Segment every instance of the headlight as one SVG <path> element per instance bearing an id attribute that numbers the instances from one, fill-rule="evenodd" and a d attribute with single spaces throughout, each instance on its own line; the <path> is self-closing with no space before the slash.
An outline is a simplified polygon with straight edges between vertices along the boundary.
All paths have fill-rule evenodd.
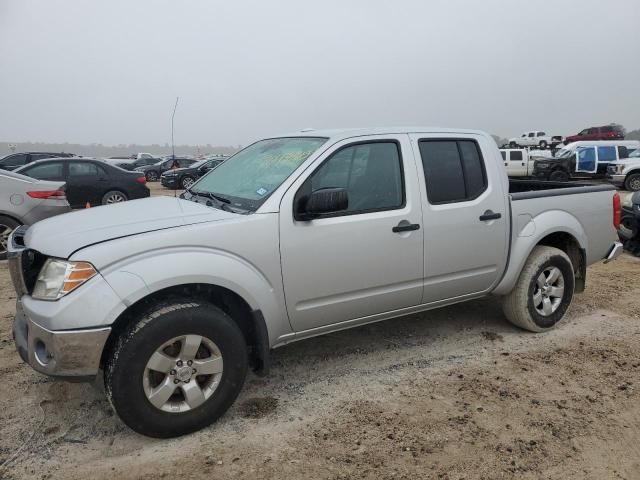
<path id="1" fill-rule="evenodd" d="M 39 274 L 32 294 L 33 298 L 44 300 L 56 300 L 77 288 L 85 282 L 97 274 L 97 272 L 91 264 L 86 262 L 74 262 L 50 258 L 45 263 Z"/>

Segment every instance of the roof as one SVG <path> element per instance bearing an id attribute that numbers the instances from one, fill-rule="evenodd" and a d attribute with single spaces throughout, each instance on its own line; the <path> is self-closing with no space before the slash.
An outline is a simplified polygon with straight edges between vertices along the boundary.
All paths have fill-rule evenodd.
<path id="1" fill-rule="evenodd" d="M 331 129 L 305 129 L 295 132 L 282 135 L 277 135 L 270 138 L 285 137 L 326 137 L 334 140 L 338 140 L 361 136 L 375 135 L 396 134 L 424 133 L 467 134 L 486 135 L 484 131 L 464 129 L 457 129 L 437 127 L 427 127 L 412 126 L 408 127 L 377 127 L 353 128 Z"/>

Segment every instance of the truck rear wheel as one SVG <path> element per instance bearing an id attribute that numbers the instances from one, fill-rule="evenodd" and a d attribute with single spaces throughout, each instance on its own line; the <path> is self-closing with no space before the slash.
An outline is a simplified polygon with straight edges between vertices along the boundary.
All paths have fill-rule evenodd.
<path id="1" fill-rule="evenodd" d="M 248 364 L 247 348 L 243 334 L 233 320 L 220 309 L 210 303 L 177 300 L 156 305 L 146 312 L 117 338 L 107 355 L 104 372 L 105 392 L 114 409 L 127 426 L 139 433 L 156 438 L 170 438 L 193 432 L 207 426 L 223 415 L 235 400 L 244 383 Z"/>
<path id="2" fill-rule="evenodd" d="M 633 192 L 640 191 L 640 173 L 633 173 L 629 175 L 628 175 L 625 180 L 625 189 Z"/>
<path id="3" fill-rule="evenodd" d="M 529 331 L 541 332 L 551 329 L 563 318 L 573 298 L 575 282 L 573 267 L 569 258 L 563 251 L 553 247 L 543 246 L 536 246 L 530 255 L 524 267 L 512 292 L 505 297 L 503 303 L 503 311 L 508 320 L 515 325 Z"/>

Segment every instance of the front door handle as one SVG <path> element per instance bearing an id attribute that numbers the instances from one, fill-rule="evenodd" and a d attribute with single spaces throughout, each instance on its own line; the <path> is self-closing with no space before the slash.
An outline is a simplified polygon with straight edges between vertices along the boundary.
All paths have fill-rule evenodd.
<path id="1" fill-rule="evenodd" d="M 499 219 L 501 218 L 501 213 L 495 213 L 491 210 L 486 210 L 483 215 L 482 214 L 479 218 L 480 221 L 485 221 Z"/>
<path id="2" fill-rule="evenodd" d="M 408 231 L 412 231 L 419 230 L 420 226 L 419 224 L 412 224 L 405 221 L 401 221 L 398 225 L 393 227 L 392 230 L 394 233 L 398 233 Z"/>

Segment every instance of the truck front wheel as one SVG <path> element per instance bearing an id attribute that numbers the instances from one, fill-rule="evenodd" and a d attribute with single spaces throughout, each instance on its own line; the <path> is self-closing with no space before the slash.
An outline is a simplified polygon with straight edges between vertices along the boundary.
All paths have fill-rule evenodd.
<path id="1" fill-rule="evenodd" d="M 512 292 L 504 298 L 503 307 L 504 314 L 511 323 L 524 329 L 535 332 L 541 332 L 551 329 L 563 318 L 572 300 L 575 284 L 574 271 L 569 257 L 561 250 L 553 247 L 543 246 L 537 246 L 533 250 L 524 267 Z"/>
<path id="2" fill-rule="evenodd" d="M 206 302 L 177 300 L 156 305 L 145 312 L 117 338 L 107 355 L 104 371 L 105 389 L 108 398 L 117 414 L 134 431 L 151 437 L 164 438 L 175 437 L 198 430 L 214 422 L 231 406 L 243 386 L 248 364 L 247 346 L 243 334 L 233 320 L 224 312 L 215 306 Z"/>

